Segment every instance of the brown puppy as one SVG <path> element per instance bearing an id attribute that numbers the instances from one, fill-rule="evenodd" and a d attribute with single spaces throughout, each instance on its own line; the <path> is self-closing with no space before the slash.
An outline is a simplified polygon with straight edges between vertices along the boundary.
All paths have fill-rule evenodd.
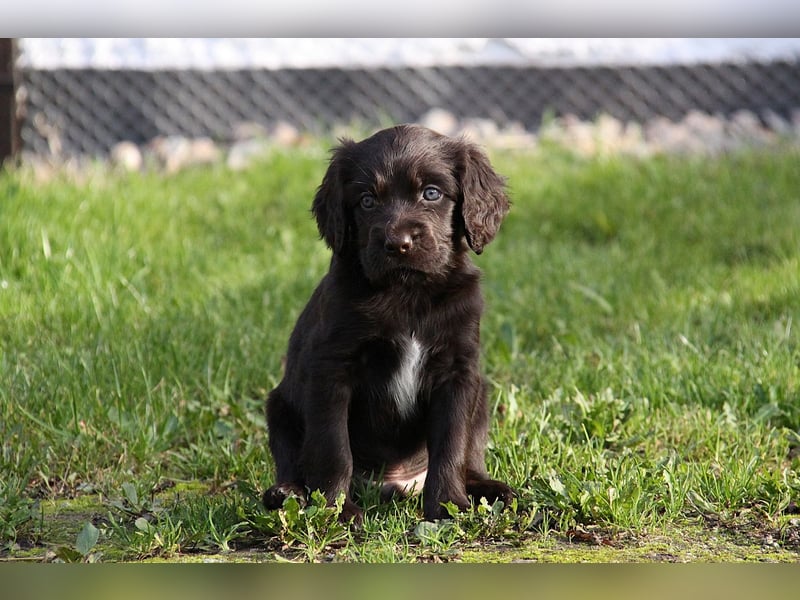
<path id="1" fill-rule="evenodd" d="M 312 207 L 321 235 L 333 251 L 330 268 L 301 314 L 290 339 L 284 378 L 266 400 L 270 448 L 276 463 L 277 482 L 263 494 L 266 508 L 279 508 L 290 493 L 305 498 L 309 490 L 320 489 L 331 503 L 343 491 L 346 495 L 342 518 L 360 523 L 363 513 L 350 497 L 351 478 L 355 475 L 382 474 L 384 496 L 423 490 L 424 518 L 431 520 L 448 515 L 441 505 L 449 501 L 463 509 L 469 506 L 468 496 L 508 502 L 514 494 L 507 484 L 490 479 L 484 462 L 489 419 L 485 383 L 479 371 L 479 325 L 483 302 L 479 286 L 480 272 L 469 259 L 469 249 L 479 254 L 494 237 L 509 208 L 504 182 L 478 147 L 464 140 L 449 138 L 419 126 L 403 125 L 380 131 L 359 144 L 347 139 L 335 150 Z"/>

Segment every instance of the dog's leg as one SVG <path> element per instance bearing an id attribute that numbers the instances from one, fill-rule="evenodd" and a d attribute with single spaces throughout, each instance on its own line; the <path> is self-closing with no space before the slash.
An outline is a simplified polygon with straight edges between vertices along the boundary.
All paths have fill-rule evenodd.
<path id="1" fill-rule="evenodd" d="M 311 490 L 319 489 L 324 493 L 329 505 L 333 505 L 339 495 L 344 492 L 345 498 L 340 518 L 344 522 L 353 521 L 354 526 L 359 526 L 363 519 L 363 511 L 351 500 L 350 489 L 353 471 L 353 463 L 349 437 L 348 418 L 351 391 L 347 386 L 337 385 L 331 386 L 320 379 L 312 378 L 313 383 L 309 387 L 305 436 L 301 452 L 301 464 L 307 486 Z"/>
<path id="2" fill-rule="evenodd" d="M 427 445 L 429 458 L 428 471 L 423 491 L 423 508 L 425 519 L 430 520 L 448 517 L 447 512 L 441 503 L 451 502 L 463 510 L 471 506 L 466 494 L 465 469 L 465 455 L 467 444 L 469 418 L 464 412 L 470 390 L 467 383 L 451 382 L 442 386 L 432 394 L 429 419 L 428 441 Z"/>
<path id="3" fill-rule="evenodd" d="M 269 446 L 276 464 L 276 483 L 265 491 L 262 500 L 265 507 L 270 510 L 281 508 L 285 499 L 290 496 L 296 496 L 303 506 L 306 502 L 306 496 L 303 479 L 299 471 L 297 461 L 302 443 L 303 431 L 301 423 L 287 403 L 279 386 L 272 391 L 268 397 L 266 410 L 269 436 Z"/>
<path id="4" fill-rule="evenodd" d="M 472 414 L 466 461 L 466 492 L 478 503 L 481 497 L 485 497 L 488 502 L 492 504 L 498 500 L 502 501 L 507 507 L 515 494 L 511 487 L 500 481 L 491 479 L 488 474 L 485 463 L 485 451 L 488 439 L 489 417 L 486 383 L 482 378 Z"/>

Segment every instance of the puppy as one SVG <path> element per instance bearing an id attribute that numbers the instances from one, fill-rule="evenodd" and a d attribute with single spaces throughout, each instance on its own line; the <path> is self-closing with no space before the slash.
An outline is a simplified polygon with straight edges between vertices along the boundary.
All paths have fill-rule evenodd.
<path id="1" fill-rule="evenodd" d="M 276 465 L 277 482 L 264 493 L 263 502 L 268 509 L 279 508 L 289 494 L 305 498 L 309 490 L 320 489 L 331 504 L 342 491 L 346 494 L 341 518 L 360 524 L 364 512 L 352 500 L 350 490 L 353 475 L 382 475 L 382 497 L 422 491 L 424 517 L 429 520 L 448 516 L 442 504 L 450 501 L 461 509 L 469 508 L 469 496 L 508 503 L 513 496 L 511 487 L 488 476 L 484 460 L 489 420 L 486 384 L 479 370 L 479 326 L 483 303 L 480 288 L 480 272 L 470 260 L 469 250 L 479 253 L 493 240 L 510 206 L 503 179 L 492 168 L 485 154 L 470 142 L 444 136 L 419 126 L 401 125 L 378 132 L 360 143 L 345 139 L 335 151 L 311 207 L 321 235 L 333 252 L 329 269 L 302 312 L 290 338 L 283 381 L 268 395 L 266 410 L 270 449 Z"/>

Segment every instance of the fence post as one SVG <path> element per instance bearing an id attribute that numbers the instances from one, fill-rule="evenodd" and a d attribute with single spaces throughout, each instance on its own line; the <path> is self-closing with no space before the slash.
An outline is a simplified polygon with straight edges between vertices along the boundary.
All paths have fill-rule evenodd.
<path id="1" fill-rule="evenodd" d="M 15 60 L 15 42 L 13 38 L 0 38 L 0 166 L 7 159 L 14 156 L 18 152 L 20 143 L 18 122 L 16 109 Z"/>

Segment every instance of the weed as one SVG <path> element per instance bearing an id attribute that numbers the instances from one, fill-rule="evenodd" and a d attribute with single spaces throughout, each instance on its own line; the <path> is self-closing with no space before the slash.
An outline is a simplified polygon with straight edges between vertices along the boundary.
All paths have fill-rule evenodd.
<path id="1" fill-rule="evenodd" d="M 464 537 L 464 532 L 460 525 L 453 519 L 446 519 L 433 522 L 427 521 L 421 521 L 414 529 L 414 535 L 419 541 L 423 547 L 431 553 L 441 556 L 446 556 L 454 554 L 454 545 Z"/>
<path id="2" fill-rule="evenodd" d="M 36 502 L 24 494 L 24 483 L 16 473 L 9 473 L 0 480 L 0 541 L 9 548 L 13 548 L 21 531 L 32 522 L 36 515 Z"/>
<path id="3" fill-rule="evenodd" d="M 340 494 L 333 506 L 328 506 L 324 495 L 316 489 L 311 495 L 310 501 L 303 507 L 295 496 L 290 496 L 284 501 L 283 508 L 278 511 L 282 527 L 280 534 L 282 539 L 289 549 L 297 546 L 304 557 L 310 561 L 319 561 L 322 557 L 327 557 L 324 553 L 340 545 L 348 539 L 349 533 L 347 527 L 339 522 L 339 518 L 344 502 L 344 493 Z"/>
<path id="4" fill-rule="evenodd" d="M 79 562 L 91 563 L 98 562 L 103 555 L 99 552 L 93 552 L 100 536 L 100 530 L 91 523 L 86 522 L 76 538 L 74 545 L 70 546 L 60 546 L 54 553 L 54 562 L 66 562 L 70 563 Z"/>

